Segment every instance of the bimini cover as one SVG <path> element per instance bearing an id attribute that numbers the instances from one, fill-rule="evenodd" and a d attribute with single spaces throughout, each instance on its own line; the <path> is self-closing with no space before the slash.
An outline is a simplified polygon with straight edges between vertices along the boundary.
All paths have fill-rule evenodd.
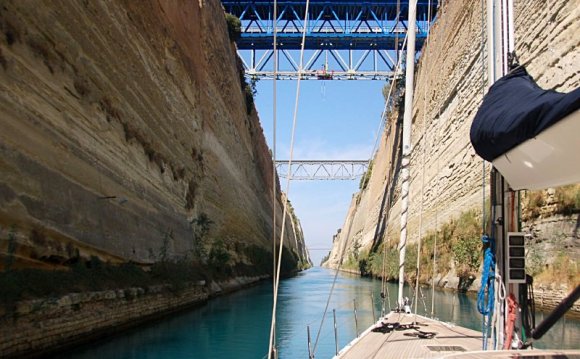
<path id="1" fill-rule="evenodd" d="M 489 162 L 529 139 L 534 137 L 576 110 L 580 108 L 580 88 L 566 94 L 540 88 L 523 67 L 519 67 L 500 79 L 491 87 L 478 111 L 472 124 L 470 134 L 471 142 L 477 154 Z"/>

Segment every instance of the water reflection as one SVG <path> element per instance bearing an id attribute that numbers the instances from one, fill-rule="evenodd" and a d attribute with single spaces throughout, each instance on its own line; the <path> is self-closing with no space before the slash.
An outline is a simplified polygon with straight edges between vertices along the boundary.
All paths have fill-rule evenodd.
<path id="1" fill-rule="evenodd" d="M 204 306 L 142 327 L 125 334 L 64 354 L 59 354 L 57 358 L 83 358 L 87 359 L 106 358 L 246 358 L 251 359 L 262 358 L 267 352 L 272 304 L 272 292 L 271 283 L 265 282 L 255 287 L 215 299 Z M 373 323 L 373 311 L 378 316 L 382 307 L 380 281 L 339 273 L 323 326 L 320 325 L 334 276 L 334 271 L 318 268 L 314 268 L 281 283 L 278 306 L 278 317 L 277 342 L 281 359 L 308 358 L 307 326 L 310 327 L 313 348 L 316 344 L 316 358 L 331 358 L 336 351 L 334 334 L 332 309 L 336 309 L 338 347 L 342 348 L 356 336 L 356 328 L 354 318 L 354 299 L 357 307 L 358 332 L 362 331 Z M 475 299 L 463 294 L 458 295 L 442 291 L 435 291 L 434 300 L 435 316 L 442 320 L 476 330 L 481 330 L 481 316 L 477 311 Z M 580 321 L 569 319 L 560 322 L 538 343 L 537 347 L 567 348 L 578 349 L 580 341 Z M 422 289 L 423 298 L 417 304 L 418 314 L 430 316 L 431 308 L 431 290 Z M 396 304 L 397 289 L 394 284 L 387 284 L 388 297 L 384 301 L 387 308 Z M 405 288 L 404 295 L 413 298 L 411 288 Z M 541 312 L 537 317 L 537 324 L 544 318 Z"/>

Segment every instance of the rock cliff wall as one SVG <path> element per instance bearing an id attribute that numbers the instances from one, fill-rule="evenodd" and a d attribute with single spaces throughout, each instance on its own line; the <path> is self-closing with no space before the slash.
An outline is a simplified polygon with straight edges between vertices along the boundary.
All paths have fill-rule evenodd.
<path id="1" fill-rule="evenodd" d="M 58 0 L 49 2 L 1 0 L 0 5 L 0 198 L 0 257 L 9 258 L 12 268 L 30 267 L 53 268 L 95 256 L 112 263 L 129 261 L 147 265 L 160 259 L 207 254 L 217 245 L 227 253 L 227 265 L 251 267 L 256 261 L 255 254 L 270 255 L 272 244 L 271 195 L 272 163 L 255 110 L 244 94 L 234 44 L 230 41 L 222 7 L 217 0 L 193 1 L 80 1 Z M 301 231 L 288 219 L 288 248 L 294 268 L 300 262 L 308 262 Z M 279 213 L 283 212 L 279 195 L 276 201 Z"/>
<path id="2" fill-rule="evenodd" d="M 471 123 L 481 102 L 486 82 L 486 54 L 481 51 L 485 49 L 486 26 L 480 1 L 463 1 L 446 2 L 440 10 L 418 64 L 414 99 L 408 233 L 410 256 L 417 255 L 417 242 L 420 235 L 425 241 L 421 256 L 432 260 L 434 236 L 439 236 L 438 249 L 443 256 L 437 270 L 438 284 L 456 288 L 461 285 L 458 276 L 474 276 L 479 266 L 478 258 L 458 258 L 458 253 L 479 255 L 483 188 L 489 194 L 489 185 L 482 186 L 483 163 L 470 145 L 469 134 Z M 389 118 L 368 184 L 359 193 L 355 194 L 343 228 L 335 238 L 333 249 L 324 265 L 335 268 L 342 258 L 345 266 L 374 274 L 381 274 L 384 266 L 390 279 L 397 276 L 398 258 L 395 253 L 400 231 L 400 208 L 398 171 L 400 167 L 400 115 L 396 105 Z M 516 47 L 521 63 L 528 63 L 527 69 L 541 87 L 567 92 L 580 85 L 580 38 L 576 35 L 580 29 L 580 10 L 577 1 L 554 1 L 547 4 L 537 1 L 516 1 Z M 554 212 L 544 211 L 542 220 L 562 229 L 566 241 L 553 235 L 549 242 L 558 248 L 574 248 L 575 252 L 580 247 L 577 216 L 580 203 L 562 216 L 553 217 Z M 523 223 L 525 228 L 533 227 L 545 233 L 535 233 L 540 237 L 551 236 L 549 229 L 536 225 L 531 220 Z M 432 277 L 432 264 L 424 263 L 421 276 L 425 280 Z M 383 245 L 389 249 L 384 259 L 388 262 L 383 266 Z M 567 262 L 573 267 L 578 256 L 568 258 Z M 485 166 L 485 177 L 487 182 L 490 165 Z M 412 264 L 409 272 L 414 272 L 414 259 L 409 260 Z M 474 238 L 474 243 L 463 239 Z M 572 225 L 559 225 L 570 221 Z"/>
<path id="3" fill-rule="evenodd" d="M 91 338 L 114 334 L 127 327 L 137 325 L 162 313 L 173 311 L 206 301 L 208 296 L 201 286 L 193 286 L 182 291 L 178 296 L 162 286 L 149 288 L 131 288 L 96 292 L 76 293 L 49 300 L 33 300 L 20 303 L 17 309 L 15 318 L 0 318 L 2 338 L 0 342 L 0 350 L 3 358 L 15 357 L 28 353 L 36 353 L 40 357 L 49 353 L 56 348 L 74 345 Z"/>

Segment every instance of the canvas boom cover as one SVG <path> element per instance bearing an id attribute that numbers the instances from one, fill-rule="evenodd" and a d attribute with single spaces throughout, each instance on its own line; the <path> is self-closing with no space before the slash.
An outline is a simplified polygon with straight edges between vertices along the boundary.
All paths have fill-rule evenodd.
<path id="1" fill-rule="evenodd" d="M 477 154 L 486 160 L 490 162 L 520 144 L 534 137 L 546 129 L 580 108 L 580 87 L 567 94 L 540 88 L 523 67 L 519 67 L 497 81 L 496 81 L 485 96 L 471 126 L 470 135 L 471 142 Z"/>

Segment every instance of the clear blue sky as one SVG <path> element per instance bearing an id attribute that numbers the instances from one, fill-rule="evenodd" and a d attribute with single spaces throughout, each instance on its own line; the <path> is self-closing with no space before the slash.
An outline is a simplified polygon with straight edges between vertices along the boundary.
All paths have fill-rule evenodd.
<path id="1" fill-rule="evenodd" d="M 330 81 L 302 80 L 295 140 L 294 159 L 368 159 L 371 153 L 384 104 L 381 90 L 385 82 L 381 81 Z M 307 247 L 331 249 L 333 235 L 337 229 L 342 227 L 352 196 L 358 190 L 359 180 L 353 181 L 294 181 L 290 184 L 289 197 L 303 226 Z M 277 82 L 277 159 L 288 159 L 296 89 L 296 81 L 285 80 Z M 260 80 L 257 85 L 256 105 L 268 144 L 272 149 L 273 85 L 272 80 Z M 314 250 L 310 252 L 314 265 L 319 265 L 322 257 L 327 254 L 327 250 Z M 281 177 L 281 187 L 283 191 L 286 187 L 286 180 Z"/>

